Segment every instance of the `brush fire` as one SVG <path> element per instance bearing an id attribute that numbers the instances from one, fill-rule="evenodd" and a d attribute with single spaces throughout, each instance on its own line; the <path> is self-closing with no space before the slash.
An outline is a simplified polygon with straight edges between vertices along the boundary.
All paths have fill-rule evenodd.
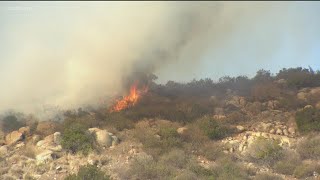
<path id="1" fill-rule="evenodd" d="M 148 87 L 146 86 L 145 86 L 142 88 L 140 90 L 135 82 L 130 88 L 129 94 L 121 99 L 116 101 L 115 105 L 111 107 L 109 111 L 112 112 L 118 112 L 125 109 L 129 108 L 133 106 L 138 102 L 142 95 L 146 93 L 148 91 Z"/>

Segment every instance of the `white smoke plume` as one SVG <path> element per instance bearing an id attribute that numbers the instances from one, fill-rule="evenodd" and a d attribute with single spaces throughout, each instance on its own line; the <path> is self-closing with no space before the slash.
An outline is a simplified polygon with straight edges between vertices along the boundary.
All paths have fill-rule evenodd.
<path id="1" fill-rule="evenodd" d="M 1 2 L 0 21 L 2 28 L 0 32 L 0 38 L 3 39 L 0 45 L 0 111 L 11 109 L 24 112 L 40 113 L 46 105 L 57 106 L 62 109 L 69 108 L 75 108 L 85 105 L 97 105 L 101 99 L 107 99 L 123 91 L 122 80 L 131 75 L 134 70 L 157 73 L 159 77 L 175 80 L 193 72 L 201 62 L 202 57 L 209 51 L 218 51 L 217 56 L 224 57 L 221 52 L 231 54 L 230 49 L 220 49 L 226 46 L 236 34 L 247 36 L 257 34 L 260 28 L 254 29 L 250 32 L 243 32 L 243 27 L 264 20 L 269 23 L 271 18 L 277 18 L 281 20 L 275 20 L 276 25 L 263 27 L 274 27 L 271 34 L 267 34 L 261 47 L 255 51 L 254 57 L 266 58 L 276 49 L 275 42 L 282 34 L 277 34 L 281 27 L 294 28 L 297 24 L 290 25 L 290 18 L 286 12 L 290 10 L 293 3 L 244 2 L 240 3 L 230 2 Z M 297 31 L 292 33 L 299 36 L 306 32 Z M 222 59 L 214 59 L 218 64 L 226 61 Z M 289 22 L 283 26 L 282 22 Z"/>

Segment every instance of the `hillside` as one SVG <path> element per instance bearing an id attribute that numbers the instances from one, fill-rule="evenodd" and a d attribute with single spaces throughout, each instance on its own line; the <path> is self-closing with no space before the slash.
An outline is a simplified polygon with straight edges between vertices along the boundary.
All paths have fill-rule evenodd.
<path id="1" fill-rule="evenodd" d="M 221 77 L 217 83 L 210 79 L 197 80 L 187 83 L 179 83 L 171 81 L 164 85 L 156 84 L 156 76 L 148 74 L 139 75 L 135 80 L 138 84 L 134 92 L 141 90 L 142 93 L 121 103 L 124 107 L 110 108 L 115 106 L 116 101 L 108 105 L 97 108 L 80 108 L 76 110 L 65 110 L 61 121 L 46 119 L 38 119 L 31 115 L 27 115 L 17 112 L 11 112 L 1 115 L 0 179 L 39 179 L 43 180 L 62 179 L 70 180 L 79 179 L 172 179 L 180 180 L 213 179 L 223 180 L 232 179 L 254 179 L 258 180 L 279 179 L 320 179 L 320 72 L 302 68 L 283 69 L 274 75 L 265 70 L 259 70 L 254 78 L 242 77 Z"/>

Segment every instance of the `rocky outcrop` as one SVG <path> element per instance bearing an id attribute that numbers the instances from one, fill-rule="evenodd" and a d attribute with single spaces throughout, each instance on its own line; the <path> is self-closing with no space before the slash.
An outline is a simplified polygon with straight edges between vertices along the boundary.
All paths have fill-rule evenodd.
<path id="1" fill-rule="evenodd" d="M 49 150 L 46 150 L 40 153 L 41 154 L 36 155 L 36 159 L 38 164 L 45 163 L 46 163 L 53 160 L 54 159 L 54 155 L 53 151 Z"/>

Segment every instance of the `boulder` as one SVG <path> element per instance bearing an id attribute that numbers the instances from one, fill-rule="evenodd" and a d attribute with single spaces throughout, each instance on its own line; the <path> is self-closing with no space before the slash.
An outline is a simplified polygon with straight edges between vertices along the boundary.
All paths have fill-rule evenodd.
<path id="1" fill-rule="evenodd" d="M 7 135 L 6 136 L 5 138 L 6 144 L 10 145 L 15 143 L 24 139 L 24 135 L 20 132 L 18 131 L 14 131 L 12 132 Z"/>
<path id="2" fill-rule="evenodd" d="M 189 129 L 186 127 L 181 127 L 177 129 L 178 134 L 183 134 Z"/>
<path id="3" fill-rule="evenodd" d="M 237 128 L 237 130 L 241 132 L 245 130 L 245 128 L 243 126 L 239 125 L 235 127 Z"/>
<path id="4" fill-rule="evenodd" d="M 296 134 L 295 133 L 295 129 L 293 127 L 289 127 L 291 128 L 288 128 L 288 132 L 292 135 Z"/>
<path id="5" fill-rule="evenodd" d="M 49 161 L 53 160 L 53 151 L 49 150 L 46 150 L 41 153 L 37 155 L 36 156 L 37 163 L 45 163 Z"/>
<path id="6" fill-rule="evenodd" d="M 59 145 L 61 142 L 61 133 L 59 132 L 55 132 L 53 135 L 53 140 L 55 144 Z"/>
<path id="7" fill-rule="evenodd" d="M 36 146 L 41 148 L 46 149 L 49 147 L 54 145 L 54 135 L 52 135 L 54 134 L 50 135 L 44 138 L 44 139 L 37 142 Z"/>
<path id="8" fill-rule="evenodd" d="M 32 137 L 32 141 L 34 145 L 35 144 L 40 141 L 40 136 L 39 135 L 35 135 Z"/>
<path id="9" fill-rule="evenodd" d="M 4 145 L 0 147 L 0 156 L 3 156 L 7 154 L 8 152 L 8 147 L 5 145 Z"/>
<path id="10" fill-rule="evenodd" d="M 94 134 L 96 134 L 96 140 L 98 144 L 102 146 L 109 147 L 112 145 L 112 136 L 110 136 L 108 131 L 104 130 L 99 130 L 101 131 L 98 131 Z"/>
<path id="11" fill-rule="evenodd" d="M 307 99 L 307 93 L 305 92 L 300 92 L 297 94 L 297 98 L 300 100 L 306 101 Z"/>
<path id="12" fill-rule="evenodd" d="M 313 106 L 311 105 L 306 105 L 304 108 L 304 109 L 313 108 Z"/>
<path id="13" fill-rule="evenodd" d="M 320 109 L 320 102 L 319 102 L 314 106 L 318 109 Z"/>
<path id="14" fill-rule="evenodd" d="M 277 136 L 278 135 L 282 135 L 283 133 L 283 132 L 279 127 L 276 131 Z"/>
<path id="15" fill-rule="evenodd" d="M 320 87 L 315 87 L 317 88 L 313 88 L 310 90 L 310 94 L 313 96 L 320 96 Z"/>
<path id="16" fill-rule="evenodd" d="M 30 129 L 27 125 L 27 127 L 21 127 L 18 131 L 24 135 L 27 136 L 31 135 L 30 134 Z"/>
<path id="17" fill-rule="evenodd" d="M 119 141 L 118 137 L 114 136 L 110 136 L 112 137 L 112 146 L 118 145 L 120 141 Z"/>
<path id="18" fill-rule="evenodd" d="M 284 135 L 287 136 L 289 135 L 289 133 L 287 129 L 284 129 L 283 132 Z"/>

